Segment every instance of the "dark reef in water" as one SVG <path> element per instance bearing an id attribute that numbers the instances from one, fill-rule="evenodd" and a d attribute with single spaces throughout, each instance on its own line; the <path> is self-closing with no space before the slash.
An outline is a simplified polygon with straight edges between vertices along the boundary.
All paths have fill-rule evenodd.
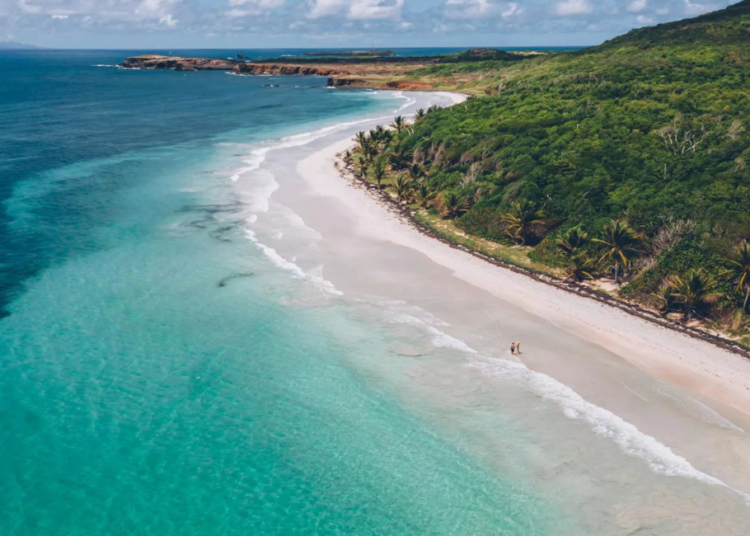
<path id="1" fill-rule="evenodd" d="M 223 288 L 227 286 L 229 282 L 230 282 L 236 279 L 252 277 L 254 274 L 251 272 L 247 273 L 239 273 L 228 276 L 223 278 L 219 281 L 217 285 L 219 288 Z"/>

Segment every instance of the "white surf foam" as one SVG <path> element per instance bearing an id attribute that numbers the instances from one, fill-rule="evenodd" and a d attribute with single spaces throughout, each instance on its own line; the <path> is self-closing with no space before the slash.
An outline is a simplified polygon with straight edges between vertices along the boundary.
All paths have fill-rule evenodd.
<path id="1" fill-rule="evenodd" d="M 482 356 L 463 341 L 447 334 L 413 315 L 397 311 L 390 321 L 423 326 L 432 336 L 432 341 L 435 346 L 455 349 L 464 352 L 470 360 L 468 364 L 489 376 L 507 379 L 524 386 L 544 400 L 550 402 L 559 407 L 565 416 L 571 419 L 584 421 L 591 425 L 595 433 L 613 440 L 623 452 L 645 461 L 651 470 L 661 475 L 691 478 L 707 484 L 728 488 L 741 495 L 750 506 L 750 495 L 729 486 L 719 479 L 697 469 L 686 459 L 674 453 L 671 449 L 654 438 L 640 431 L 637 427 L 611 412 L 587 401 L 572 389 L 547 375 L 530 370 L 517 358 L 511 355 L 501 358 L 489 358 Z"/>
<path id="2" fill-rule="evenodd" d="M 668 476 L 676 476 L 690 478 L 712 485 L 725 487 L 739 493 L 750 505 L 750 495 L 730 487 L 722 481 L 693 467 L 686 459 L 674 453 L 671 449 L 654 438 L 641 432 L 638 428 L 611 412 L 587 401 L 571 389 L 548 375 L 532 371 L 519 361 L 512 361 L 502 358 L 489 360 L 485 358 L 471 361 L 472 366 L 491 376 L 506 378 L 522 383 L 541 398 L 558 406 L 567 418 L 588 422 L 597 434 L 613 440 L 623 452 L 643 460 L 654 472 Z"/>
<path id="3" fill-rule="evenodd" d="M 340 291 L 330 282 L 322 277 L 322 267 L 315 271 L 318 273 L 307 273 L 298 265 L 286 259 L 278 253 L 275 249 L 260 242 L 257 238 L 252 230 L 246 229 L 246 234 L 251 241 L 257 245 L 266 256 L 278 267 L 292 274 L 295 278 L 308 281 L 312 283 L 321 290 L 329 294 L 340 296 L 344 293 Z"/>

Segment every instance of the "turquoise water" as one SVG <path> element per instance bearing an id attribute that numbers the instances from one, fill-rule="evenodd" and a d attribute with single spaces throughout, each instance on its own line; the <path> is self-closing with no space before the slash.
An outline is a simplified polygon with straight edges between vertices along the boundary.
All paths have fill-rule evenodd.
<path id="1" fill-rule="evenodd" d="M 0 329 L 0 535 L 191 534 L 559 534 L 567 524 L 550 501 L 528 484 L 495 470 L 357 366 L 358 361 L 376 360 L 389 352 L 386 332 L 357 318 L 318 289 L 278 269 L 244 234 L 248 208 L 224 187 L 252 144 L 399 107 L 392 97 L 326 91 L 316 78 L 283 79 L 280 88 L 264 88 L 267 79 L 230 77 L 222 73 L 125 72 L 95 65 L 113 65 L 123 54 L 81 52 L 72 56 L 47 53 L 0 55 L 0 68 L 6 77 L 0 92 L 2 193 L 2 292 L 4 313 Z"/>

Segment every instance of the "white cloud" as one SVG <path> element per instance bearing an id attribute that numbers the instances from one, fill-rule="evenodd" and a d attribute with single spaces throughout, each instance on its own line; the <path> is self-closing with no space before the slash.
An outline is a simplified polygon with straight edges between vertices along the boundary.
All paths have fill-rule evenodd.
<path id="1" fill-rule="evenodd" d="M 646 9 L 648 0 L 633 0 L 627 7 L 627 11 L 632 12 L 640 12 Z"/>
<path id="2" fill-rule="evenodd" d="M 261 15 L 268 11 L 281 7 L 285 4 L 285 0 L 230 0 L 229 5 L 233 8 L 225 12 L 225 16 L 231 19 L 237 19 Z"/>
<path id="3" fill-rule="evenodd" d="M 588 14 L 592 13 L 594 9 L 593 5 L 587 0 L 564 0 L 556 4 L 556 13 L 561 16 Z"/>
<path id="4" fill-rule="evenodd" d="M 636 19 L 637 23 L 641 25 L 648 25 L 656 23 L 654 18 L 643 15 L 638 15 Z"/>
<path id="5" fill-rule="evenodd" d="M 348 3 L 346 0 L 311 0 L 310 5 L 310 9 L 307 15 L 308 18 L 315 19 L 333 16 L 337 15 L 342 12 Z"/>
<path id="6" fill-rule="evenodd" d="M 404 0 L 310 0 L 309 4 L 310 8 L 305 16 L 310 19 L 318 19 L 343 15 L 350 20 L 359 20 L 364 21 L 373 20 L 400 19 L 402 9 L 404 4 Z"/>
<path id="7" fill-rule="evenodd" d="M 404 4 L 404 0 L 353 0 L 350 8 L 347 17 L 353 20 L 366 20 L 395 19 L 400 17 L 402 8 Z"/>
<path id="8" fill-rule="evenodd" d="M 174 19 L 171 14 L 167 14 L 167 15 L 160 18 L 159 21 L 160 24 L 163 24 L 169 27 L 175 27 L 177 24 L 178 20 Z"/>
<path id="9" fill-rule="evenodd" d="M 695 16 L 703 14 L 717 9 L 717 6 L 712 4 L 706 4 L 694 3 L 689 0 L 684 0 L 685 6 L 685 11 L 687 15 L 691 16 Z"/>
<path id="10" fill-rule="evenodd" d="M 453 19 L 469 19 L 482 18 L 494 14 L 496 6 L 488 0 L 448 0 L 444 7 L 444 13 L 446 17 Z"/>
<path id="11" fill-rule="evenodd" d="M 277 8 L 282 6 L 285 4 L 285 0 L 230 0 L 229 5 L 234 7 L 235 6 L 251 6 L 255 8 L 260 11 L 265 11 Z"/>
<path id="12" fill-rule="evenodd" d="M 446 18 L 457 20 L 464 20 L 483 19 L 495 17 L 500 17 L 505 20 L 510 19 L 515 16 L 521 15 L 524 11 L 517 2 L 500 2 L 496 3 L 491 0 L 448 0 L 443 7 L 443 13 Z"/>
<path id="13" fill-rule="evenodd" d="M 501 17 L 506 20 L 511 18 L 517 15 L 520 15 L 524 13 L 524 9 L 519 7 L 518 3 L 512 2 L 505 5 L 505 8 L 501 12 Z"/>

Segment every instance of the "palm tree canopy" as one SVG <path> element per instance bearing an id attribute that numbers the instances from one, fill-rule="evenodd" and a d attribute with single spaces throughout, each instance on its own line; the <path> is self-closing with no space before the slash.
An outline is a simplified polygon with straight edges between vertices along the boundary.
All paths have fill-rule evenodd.
<path id="1" fill-rule="evenodd" d="M 748 286 L 750 286 L 750 243 L 743 241 L 737 248 L 735 254 L 735 258 L 729 260 L 730 269 L 728 271 L 733 278 L 738 292 L 740 292 Z"/>
<path id="2" fill-rule="evenodd" d="M 505 213 L 501 216 L 501 220 L 506 226 L 511 236 L 522 244 L 526 242 L 527 236 L 532 226 L 544 223 L 545 213 L 527 200 L 522 201 L 516 201 L 512 206 L 510 211 Z"/>
<path id="3" fill-rule="evenodd" d="M 406 124 L 404 117 L 399 115 L 395 117 L 393 122 L 390 126 L 395 129 L 399 134 Z"/>
<path id="4" fill-rule="evenodd" d="M 569 255 L 572 255 L 588 241 L 588 233 L 579 227 L 570 229 L 561 237 L 556 240 L 556 245 L 562 250 Z"/>
<path id="5" fill-rule="evenodd" d="M 379 186 L 385 175 L 386 169 L 385 160 L 381 157 L 374 161 L 374 164 L 372 169 L 374 178 L 378 183 Z"/>
<path id="6" fill-rule="evenodd" d="M 608 249 L 601 257 L 600 262 L 609 259 L 615 260 L 620 263 L 626 268 L 629 264 L 629 260 L 637 251 L 638 247 L 642 241 L 642 237 L 624 222 L 620 220 L 613 220 L 610 224 L 604 226 L 602 239 L 594 238 L 592 241 L 605 245 Z"/>
<path id="7" fill-rule="evenodd" d="M 401 174 L 396 177 L 393 185 L 393 189 L 396 194 L 401 201 L 406 201 L 408 200 L 413 189 L 413 184 L 405 175 Z"/>
<path id="8" fill-rule="evenodd" d="M 450 218 L 457 218 L 466 212 L 468 208 L 468 204 L 464 198 L 454 192 L 449 192 L 441 197 L 442 212 L 443 217 Z"/>
<path id="9" fill-rule="evenodd" d="M 566 269 L 566 274 L 568 278 L 577 281 L 582 281 L 586 279 L 594 279 L 594 275 L 595 263 L 588 257 L 584 255 L 575 255 L 570 258 L 569 266 Z"/>
<path id="10" fill-rule="evenodd" d="M 671 276 L 666 280 L 666 284 L 672 288 L 675 300 L 683 306 L 685 318 L 695 315 L 706 305 L 712 301 L 718 296 L 715 291 L 717 287 L 716 281 L 702 268 L 690 270 L 685 277 L 676 276 Z"/>

